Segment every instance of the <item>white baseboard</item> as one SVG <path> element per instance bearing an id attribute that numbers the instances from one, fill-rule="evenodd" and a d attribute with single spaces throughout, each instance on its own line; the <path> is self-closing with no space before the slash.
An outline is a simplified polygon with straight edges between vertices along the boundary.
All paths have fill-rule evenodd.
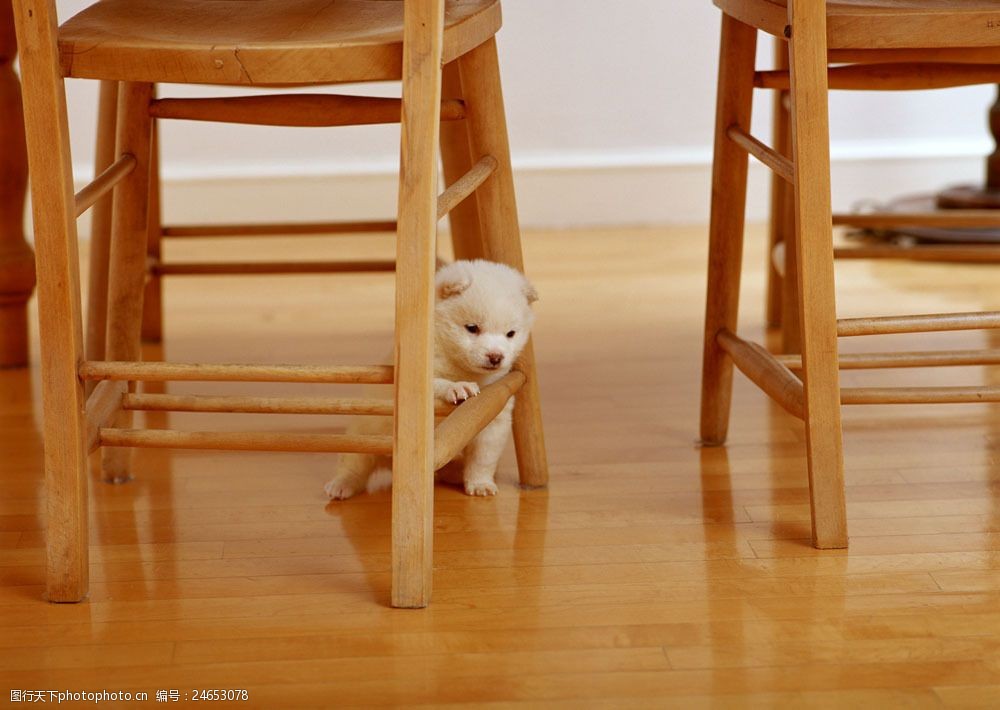
<path id="1" fill-rule="evenodd" d="M 514 161 L 520 217 L 524 228 L 549 228 L 706 223 L 709 215 L 710 181 L 710 151 L 701 149 L 637 153 L 540 156 Z M 392 163 L 350 166 L 312 166 L 297 172 L 265 165 L 233 171 L 202 172 L 167 169 L 164 176 L 165 219 L 171 223 L 249 221 L 390 219 L 395 211 L 397 177 Z M 979 182 L 984 171 L 983 156 L 990 150 L 979 142 L 833 147 L 834 209 L 845 210 L 862 199 L 884 200 L 914 192 L 933 192 L 948 184 Z M 763 166 L 751 163 L 747 220 L 762 221 L 767 215 L 769 173 Z"/>

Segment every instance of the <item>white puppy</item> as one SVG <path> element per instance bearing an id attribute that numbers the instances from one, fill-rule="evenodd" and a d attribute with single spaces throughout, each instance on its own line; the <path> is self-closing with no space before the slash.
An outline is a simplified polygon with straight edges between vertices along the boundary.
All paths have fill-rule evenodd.
<path id="1" fill-rule="evenodd" d="M 530 304 L 537 300 L 536 290 L 521 273 L 505 265 L 482 260 L 455 262 L 439 270 L 436 276 L 434 394 L 437 399 L 456 404 L 477 395 L 481 388 L 496 381 L 509 372 L 527 341 L 534 319 Z M 492 496 L 498 493 L 494 478 L 498 462 L 510 434 L 513 397 L 497 417 L 472 440 L 462 453 L 464 489 L 468 495 Z M 389 457 L 361 454 L 341 454 L 335 473 L 325 487 L 326 494 L 335 499 L 346 499 L 365 489 L 372 493 L 391 484 L 391 461 Z M 361 434 L 392 433 L 392 419 L 387 417 L 358 417 L 348 431 Z"/>

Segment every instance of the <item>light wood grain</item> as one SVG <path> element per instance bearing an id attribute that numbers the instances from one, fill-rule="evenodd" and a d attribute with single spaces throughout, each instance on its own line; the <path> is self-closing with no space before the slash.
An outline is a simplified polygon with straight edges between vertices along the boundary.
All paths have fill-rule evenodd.
<path id="1" fill-rule="evenodd" d="M 798 279 L 793 276 L 781 279 L 781 306 L 782 314 L 781 341 L 780 350 L 786 353 L 801 353 L 802 346 L 801 323 L 801 297 L 799 291 Z M 797 273 L 799 260 L 798 252 L 799 244 L 795 236 L 795 218 L 794 214 L 793 189 L 789 186 L 783 190 L 780 212 L 775 218 L 781 222 L 786 238 L 782 243 L 782 250 L 784 273 L 791 275 Z M 786 134 L 785 139 L 788 143 L 790 152 L 790 125 L 785 125 Z"/>
<path id="2" fill-rule="evenodd" d="M 80 367 L 80 377 L 86 380 L 165 381 L 207 381 L 330 383 L 369 384 L 390 384 L 393 380 L 393 368 L 386 366 L 333 366 L 210 364 L 152 362 L 122 362 L 110 361 L 96 362 L 86 361 Z"/>
<path id="3" fill-rule="evenodd" d="M 882 63 L 917 62 L 932 62 L 993 64 L 1000 60 L 1000 47 L 994 46 L 976 47 L 897 48 L 885 49 L 829 49 L 828 58 L 831 63 L 852 63 L 859 62 Z M 956 8 L 948 7 L 949 12 Z"/>
<path id="4" fill-rule="evenodd" d="M 151 394 L 132 394 L 124 395 L 122 406 L 127 409 L 146 411 L 198 412 L 213 413 L 278 413 L 301 414 L 337 414 L 393 416 L 393 402 L 389 400 L 359 398 L 281 397 L 225 396 Z M 435 416 L 446 416 L 454 410 L 454 404 L 436 403 Z"/>
<path id="5" fill-rule="evenodd" d="M 311 127 L 324 127 L 396 123 L 400 122 L 401 100 L 396 98 L 322 94 L 274 95 L 212 98 L 158 99 L 151 104 L 150 113 L 154 118 L 205 121 L 257 125 Z M 461 120 L 465 115 L 462 101 L 451 99 L 443 102 L 441 108 L 441 121 Z"/>
<path id="6" fill-rule="evenodd" d="M 474 193 L 453 208 L 448 214 L 454 258 L 458 260 L 472 260 L 483 256 L 483 246 L 479 218 L 478 201 Z M 464 121 L 441 123 L 440 145 L 442 156 L 442 171 L 445 182 L 451 184 L 467 173 L 474 161 L 470 148 L 468 124 Z M 443 66 L 442 93 L 445 99 L 462 99 L 461 75 L 457 60 Z"/>
<path id="7" fill-rule="evenodd" d="M 458 63 L 462 89 L 465 97 L 471 156 L 491 156 L 497 160 L 497 166 L 492 176 L 476 193 L 484 257 L 508 265 L 525 272 L 509 147 L 506 119 L 495 37 L 460 58 Z M 549 479 L 538 380 L 534 360 L 534 347 L 530 338 L 519 357 L 517 368 L 525 374 L 526 380 L 515 400 L 513 415 L 513 432 L 521 485 L 531 488 L 544 487 Z"/>
<path id="8" fill-rule="evenodd" d="M 497 167 L 497 160 L 491 156 L 485 156 L 479 160 L 465 173 L 443 191 L 437 200 L 437 216 L 439 220 L 448 214 L 458 205 L 475 192 L 480 185 L 493 174 Z"/>
<path id="9" fill-rule="evenodd" d="M 108 311 L 103 359 L 70 358 L 56 350 L 55 365 L 72 373 L 74 383 L 95 382 L 87 431 L 66 430 L 77 437 L 76 448 L 102 445 L 102 479 L 119 484 L 131 480 L 131 447 L 393 454 L 393 606 L 424 607 L 430 600 L 435 406 L 432 391 L 434 271 L 437 264 L 436 221 L 486 183 L 492 198 L 489 244 L 501 260 L 523 269 L 493 35 L 500 23 L 497 0 L 415 0 L 409 3 L 356 0 L 333 4 L 294 0 L 269 0 L 250 6 L 182 2 L 166 10 L 155 2 L 109 2 L 89 7 L 57 29 L 53 3 L 47 3 L 40 22 L 39 78 L 31 89 L 50 120 L 42 139 L 57 146 L 62 173 L 69 163 L 63 75 L 106 81 L 102 101 L 100 161 L 105 161 L 112 123 L 117 133 L 114 158 L 76 198 L 75 215 L 114 192 L 110 251 L 99 233 L 95 249 L 94 308 Z M 400 181 L 395 261 L 280 263 L 162 263 L 158 140 L 155 119 L 176 118 L 259 124 L 332 125 L 401 122 Z M 162 276 L 167 274 L 270 273 L 388 270 L 396 269 L 395 367 L 200 366 L 141 361 L 141 340 L 162 341 Z M 335 413 L 384 407 L 377 403 L 315 406 L 298 399 L 179 399 L 148 383 L 190 379 L 249 382 L 263 375 L 277 375 L 267 382 L 393 384 L 393 436 L 200 431 L 132 427 L 135 406 L 121 407 L 122 393 L 134 394 L 137 381 L 145 381 L 145 419 L 155 423 L 170 406 L 217 412 L 228 405 L 244 413 Z M 466 116 L 462 99 L 442 99 L 442 67 L 468 51 L 483 75 L 468 79 L 480 118 L 467 124 L 470 156 L 478 142 L 478 160 L 438 197 L 436 167 L 441 119 L 461 120 Z M 305 95 L 156 101 L 153 85 L 171 82 L 280 86 L 365 80 L 402 79 L 402 99 Z M 528 393 L 514 424 L 525 479 L 542 485 L 547 478 L 537 389 Z M 74 571 L 87 544 L 86 515 L 51 519 L 50 538 L 75 534 L 73 557 L 49 573 L 50 588 L 70 573 L 76 599 L 86 593 L 86 579 Z M 66 274 L 55 274 L 53 282 L 79 311 L 78 285 Z M 29 5 L 18 15 L 22 32 L 30 37 L 35 9 Z M 536 388 L 530 343 L 520 364 Z M 58 473 L 81 489 L 81 469 Z M 112 122 L 113 83 L 118 82 L 118 114 Z M 61 242 L 76 239 L 73 230 L 55 234 Z M 65 496 L 50 485 L 49 493 L 59 505 Z M 68 395 L 63 405 L 77 406 L 76 419 L 84 412 Z M 100 338 L 102 322 L 95 317 L 94 338 Z M 314 233 L 317 224 L 298 227 Z M 491 178 L 500 169 L 506 179 Z"/>
<path id="10" fill-rule="evenodd" d="M 27 80 L 24 95 L 25 124 L 31 176 L 35 238 L 38 260 L 39 339 L 46 353 L 42 368 L 42 391 L 44 415 L 46 514 L 46 595 L 53 602 L 75 602 L 84 598 L 88 590 L 88 508 L 87 491 L 85 393 L 76 369 L 84 353 L 79 264 L 65 89 L 63 78 L 57 74 L 56 19 L 52 6 L 25 1 L 13 3 L 22 71 Z"/>
<path id="11" fill-rule="evenodd" d="M 856 318 L 845 318 L 837 320 L 837 334 L 842 337 L 902 333 L 913 333 L 1000 328 L 1000 312 L 966 312 L 945 314 L 926 314 L 906 316 L 887 316 Z"/>
<path id="12" fill-rule="evenodd" d="M 801 353 L 801 340 L 800 298 L 798 291 L 798 278 L 793 276 L 798 271 L 798 244 L 794 236 L 795 222 L 793 197 L 795 189 L 776 174 L 772 179 L 771 189 L 770 240 L 772 246 L 769 257 L 767 309 L 769 325 L 780 327 L 781 340 L 780 351 L 786 353 Z M 790 94 L 786 91 L 780 91 L 775 94 L 773 102 L 773 143 L 782 155 L 791 155 Z M 775 39 L 775 66 L 784 69 L 788 67 L 788 46 L 786 41 Z"/>
<path id="13" fill-rule="evenodd" d="M 255 432 L 176 431 L 168 430 L 131 430 L 116 428 L 100 428 L 99 443 L 105 447 L 127 447 L 185 449 L 202 449 L 236 451 L 307 452 L 348 452 L 387 455 L 392 452 L 392 441 L 390 436 L 330 434 L 310 434 Z"/>
<path id="14" fill-rule="evenodd" d="M 396 233 L 396 221 L 357 221 L 326 223 L 294 223 L 204 224 L 166 225 L 162 228 L 163 236 L 175 238 L 210 237 L 214 238 L 223 237 L 314 235 L 351 234 L 370 232 Z"/>
<path id="15" fill-rule="evenodd" d="M 802 351 L 802 355 L 787 359 L 801 372 L 806 392 L 806 444 L 808 449 L 815 545 L 828 548 L 846 546 L 839 403 L 989 402 L 994 395 L 991 387 L 968 386 L 928 390 L 917 388 L 848 388 L 839 395 L 837 335 L 868 335 L 995 327 L 995 313 L 844 319 L 835 323 L 833 260 L 835 256 L 892 258 L 906 253 L 895 246 L 833 249 L 831 229 L 834 224 L 886 229 L 907 225 L 994 225 L 998 216 L 988 211 L 960 211 L 950 214 L 914 213 L 859 215 L 831 215 L 830 204 L 828 89 L 906 90 L 939 88 L 997 81 L 995 65 L 976 62 L 983 52 L 970 51 L 962 61 L 962 48 L 987 45 L 983 37 L 994 29 L 1000 4 L 986 1 L 957 5 L 935 0 L 858 0 L 811 4 L 803 0 L 715 0 L 728 16 L 787 40 L 790 58 L 787 66 L 779 43 L 775 70 L 754 72 L 754 86 L 790 92 L 792 162 L 795 181 L 796 243 L 780 239 L 782 212 L 788 202 L 776 182 L 772 189 L 772 259 L 786 268 L 769 272 L 768 321 L 782 326 L 782 352 Z M 914 356 L 849 356 L 859 368 L 871 363 L 881 367 L 964 364 L 978 361 L 965 353 L 949 360 L 946 354 L 918 354 Z M 728 135 L 782 176 L 790 170 L 778 152 L 770 150 L 739 126 L 729 126 Z M 945 246 L 935 249 L 946 260 L 990 261 L 990 252 Z M 782 98 L 775 97 L 775 145 L 781 147 L 787 133 Z M 797 309 L 801 333 L 788 330 L 789 316 Z M 914 259 L 932 259 L 934 251 L 916 250 Z M 780 283 L 784 294 L 779 310 L 775 293 Z M 837 61 L 858 62 L 843 66 L 828 66 Z M 911 51 L 918 47 L 932 50 L 926 53 Z M 848 47 L 856 51 L 828 51 Z"/>
<path id="16" fill-rule="evenodd" d="M 380 0 L 355 0 L 332 3 L 321 0 L 269 0 L 244 7 L 225 2 L 202 3 L 198 0 L 179 0 L 168 8 L 155 0 L 113 0 L 92 5 L 63 24 L 59 32 L 61 68 L 65 76 L 138 82 L 260 85 L 319 84 L 402 79 L 404 29 L 403 2 Z M 498 0 L 450 0 L 443 28 L 442 60 L 446 63 L 486 41 L 500 28 L 500 6 Z"/>
<path id="17" fill-rule="evenodd" d="M 709 254 L 702 370 L 702 389 L 700 423 L 700 439 L 710 446 L 726 442 L 732 393 L 733 363 L 718 342 L 718 333 L 722 331 L 737 332 L 737 327 L 746 197 L 747 154 L 729 139 L 727 132 L 732 125 L 749 132 L 752 107 L 752 78 L 756 48 L 756 30 L 724 14 L 722 21 L 720 59 L 717 89 L 711 211 L 709 230 Z"/>
<path id="18" fill-rule="evenodd" d="M 997 83 L 1000 79 L 1000 69 L 995 65 L 981 65 L 966 63 L 945 64 L 939 63 L 913 62 L 904 64 L 880 63 L 839 66 L 828 68 L 828 83 L 830 89 L 888 91 L 929 90 L 981 84 Z M 788 70 L 757 71 L 755 78 L 755 87 L 769 89 L 788 89 L 790 80 Z"/>
<path id="19" fill-rule="evenodd" d="M 804 417 L 804 390 L 801 381 L 786 367 L 760 345 L 743 340 L 728 331 L 724 330 L 718 334 L 719 344 L 731 358 L 736 366 L 784 409 L 800 419 Z"/>
<path id="20" fill-rule="evenodd" d="M 0 372 L 5 427 L 0 430 L 0 595 L 1 679 L 12 686 L 56 679 L 72 688 L 99 689 L 121 681 L 142 689 L 202 684 L 249 688 L 252 706 L 327 707 L 332 696 L 347 705 L 477 704 L 561 707 L 755 706 L 880 707 L 991 704 L 997 672 L 983 661 L 995 653 L 1000 604 L 994 576 L 1000 568 L 996 464 L 991 450 L 997 406 L 844 407 L 851 550 L 818 552 L 811 547 L 802 424 L 739 378 L 728 447 L 696 446 L 701 303 L 707 229 L 698 226 L 525 232 L 525 258 L 542 296 L 535 333 L 551 466 L 549 488 L 521 492 L 512 451 L 501 460 L 498 497 L 474 500 L 443 483 L 435 487 L 435 597 L 425 613 L 390 610 L 390 505 L 386 492 L 329 504 L 321 492 L 333 464 L 332 455 L 138 450 L 135 482 L 122 487 L 92 485 L 91 601 L 74 606 L 44 604 L 44 499 L 37 481 L 43 466 L 37 420 L 41 395 L 28 370 Z M 316 294 L 321 277 L 220 280 L 214 313 L 204 314 L 204 285 L 184 278 L 170 287 L 169 357 L 185 362 L 236 362 L 250 352 L 292 362 L 364 362 L 389 350 L 393 295 L 392 279 L 372 275 L 338 280 L 335 288 Z M 875 301 L 893 313 L 1000 307 L 994 273 L 976 266 L 899 263 L 840 263 L 842 315 L 869 314 Z M 742 330 L 747 338 L 761 337 L 766 229 L 752 224 L 747 237 Z M 170 424 L 261 431 L 271 424 L 255 415 L 175 413 Z M 933 369 L 889 384 L 945 386 L 974 378 L 988 385 L 994 371 Z M 325 396 L 328 385 L 253 385 L 259 396 Z M 966 330 L 942 337 L 969 351 L 993 343 L 993 333 Z M 286 415 L 290 432 L 333 431 L 321 417 Z M 338 258 L 360 258 L 372 249 L 370 238 L 337 240 Z M 171 395 L 213 391 L 235 396 L 248 386 L 174 384 Z M 308 258 L 317 241 L 307 238 L 289 241 L 287 258 Z M 902 334 L 900 347 L 929 350 L 931 336 Z M 248 244 L 246 258 L 265 258 L 274 243 Z M 198 240 L 183 240 L 177 258 L 197 258 Z M 268 320 L 277 308 L 302 315 L 287 323 Z M 847 386 L 866 386 L 865 373 L 844 374 Z M 843 340 L 842 350 L 876 346 L 876 341 Z M 592 312 L 607 313 L 595 340 Z"/>
<path id="21" fill-rule="evenodd" d="M 967 403 L 1000 402 L 1000 387 L 968 387 L 948 387 L 930 388 L 926 387 L 868 388 L 842 388 L 841 393 L 842 404 L 904 404 L 927 403 Z"/>
<path id="22" fill-rule="evenodd" d="M 868 369 L 985 365 L 1000 364 L 1000 349 L 983 349 L 981 350 L 949 350 L 914 352 L 886 352 L 852 353 L 841 354 L 837 359 L 841 370 Z M 777 355 L 776 360 L 793 370 L 801 368 L 801 357 L 794 355 Z"/>
<path id="23" fill-rule="evenodd" d="M 829 89 L 880 90 L 920 90 L 977 84 L 992 84 L 998 80 L 996 40 L 989 37 L 995 28 L 998 6 L 990 0 L 956 4 L 935 0 L 852 0 L 826 3 L 827 85 Z M 891 229 L 906 226 L 954 226 L 977 227 L 994 226 L 998 218 L 988 210 L 956 210 L 945 213 L 883 213 L 833 216 L 833 224 L 881 229 Z M 835 258 L 911 258 L 917 260 L 995 262 L 998 258 L 990 246 L 921 245 L 911 251 L 891 245 L 863 245 L 852 248 L 835 248 Z M 794 33 L 792 23 L 781 11 L 790 9 L 787 0 L 717 0 L 716 5 L 754 26 L 775 35 L 779 60 L 785 58 L 781 48 Z M 798 352 L 800 336 L 790 328 L 799 301 L 791 280 L 782 280 L 785 295 L 780 312 L 775 294 L 779 276 L 772 271 L 767 303 L 770 323 L 782 326 L 782 351 Z M 791 73 L 783 61 L 777 61 L 774 69 L 755 73 L 755 86 L 785 91 L 791 86 Z M 779 145 L 782 134 L 786 133 L 781 94 L 775 97 L 775 144 Z M 780 187 L 773 187 L 772 222 L 778 222 L 783 203 Z M 788 240 L 785 251 L 788 274 L 797 255 Z"/>
<path id="24" fill-rule="evenodd" d="M 398 75 L 400 69 L 388 67 L 399 58 L 402 23 L 401 4 L 365 0 L 328 7 L 307 7 L 279 0 L 256 6 L 251 18 L 218 3 L 207 8 L 177 7 L 164 19 L 154 7 L 140 8 L 131 4 L 89 10 L 71 20 L 63 30 L 64 60 L 73 65 L 73 42 L 89 36 L 84 61 L 93 77 L 145 71 L 157 82 L 184 64 L 212 64 L 213 83 L 257 83 L 261 75 L 248 69 L 256 56 L 268 71 L 278 71 L 278 54 L 298 76 L 293 83 L 317 83 L 317 73 L 391 71 Z M 322 126 L 399 122 L 400 99 L 333 95 L 288 94 L 282 95 L 153 100 L 149 111 L 154 118 L 177 118 L 273 125 Z M 144 294 L 142 336 L 145 342 L 160 342 L 163 330 L 162 277 L 169 275 L 219 275 L 243 273 L 323 273 L 394 269 L 394 262 L 365 260 L 349 265 L 333 262 L 305 265 L 217 263 L 163 264 L 160 245 L 162 236 L 218 235 L 235 230 L 237 235 L 282 234 L 281 225 L 216 225 L 163 230 L 159 216 L 158 157 L 154 129 L 149 218 L 149 273 Z M 449 3 L 444 52 L 451 57 L 474 46 L 499 26 L 499 6 L 491 0 L 475 0 Z M 92 259 L 95 270 L 88 331 L 95 358 L 103 356 L 105 279 L 100 278 L 105 260 Z M 364 231 L 395 231 L 395 223 L 381 222 L 336 225 L 290 225 L 289 233 L 339 233 L 357 228 Z M 440 109 L 442 120 L 459 120 L 465 115 L 461 99 L 447 99 Z M 231 57 L 218 41 L 221 36 L 233 38 L 243 34 Z M 106 133 L 114 130 L 115 119 L 102 109 L 98 127 Z M 277 28 L 289 24 L 295 27 L 289 32 L 303 42 L 288 46 L 289 33 Z M 185 71 L 182 81 L 198 81 L 196 70 Z M 105 82 L 104 91 L 109 101 L 116 82 Z M 327 52 L 326 56 L 310 67 L 308 57 Z M 108 233 L 102 215 L 97 222 L 100 235 Z M 232 77 L 226 66 L 239 66 L 237 79 Z M 93 247 L 103 254 L 103 240 L 96 239 Z M 193 36 L 205 39 L 204 47 L 190 42 Z M 338 66 L 330 65 L 330 51 L 337 55 Z M 132 61 L 123 66 L 122 57 L 132 52 Z M 122 30 L 123 26 L 133 29 L 132 37 Z M 370 63 L 382 61 L 381 69 Z"/>
<path id="25" fill-rule="evenodd" d="M 85 342 L 87 358 L 101 360 L 105 358 L 107 323 L 107 283 L 110 255 L 113 203 L 113 193 L 93 205 L 91 216 L 89 266 Z M 118 88 L 118 82 L 101 82 L 99 92 L 94 166 L 95 178 L 115 162 L 118 157 L 116 151 Z M 87 390 L 89 395 L 94 383 L 87 383 Z"/>
<path id="26" fill-rule="evenodd" d="M 152 122 L 148 114 L 148 106 L 153 94 L 151 84 L 123 83 L 119 90 L 119 100 L 117 152 L 123 155 L 132 155 L 136 165 L 121 183 L 115 194 L 108 276 L 106 356 L 111 361 L 136 361 L 141 359 L 141 334 L 146 271 L 149 185 L 152 130 Z M 128 449 L 106 449 L 101 452 L 101 474 L 105 481 L 123 482 L 131 478 L 131 457 Z M 126 429 L 132 427 L 132 413 L 122 409 L 115 418 L 115 426 Z M 129 390 L 134 389 L 134 383 L 130 383 Z"/>
<path id="27" fill-rule="evenodd" d="M 908 226 L 913 227 L 939 227 L 972 228 L 996 227 L 1000 220 L 994 210 L 951 210 L 940 212 L 906 213 L 840 214 L 833 215 L 834 224 L 840 226 L 852 226 L 862 228 L 879 229 Z"/>
<path id="28" fill-rule="evenodd" d="M 267 274 L 314 274 L 376 272 L 393 272 L 396 268 L 396 262 L 392 260 L 359 259 L 354 261 L 310 261 L 288 262 L 273 261 L 261 262 L 172 262 L 155 264 L 150 272 L 156 276 L 166 276 L 254 275 Z"/>
<path id="29" fill-rule="evenodd" d="M 790 184 L 794 179 L 794 167 L 791 161 L 771 147 L 763 143 L 748 132 L 737 126 L 733 125 L 727 129 L 726 134 L 732 141 L 766 165 L 776 174 Z"/>
<path id="30" fill-rule="evenodd" d="M 1000 247 L 986 244 L 974 245 L 919 244 L 910 246 L 887 244 L 864 244 L 856 246 L 834 248 L 836 259 L 901 259 L 905 260 L 968 263 L 1000 263 Z"/>
<path id="31" fill-rule="evenodd" d="M 154 119 L 151 124 L 150 153 L 146 234 L 146 276 L 142 304 L 143 309 L 142 313 L 141 336 L 143 342 L 158 343 L 162 342 L 164 317 L 163 290 L 163 279 L 156 269 L 163 262 L 162 197 L 160 158 L 159 123 Z M 156 86 L 153 90 L 153 101 L 156 95 Z"/>
<path id="32" fill-rule="evenodd" d="M 837 332 L 832 237 L 828 102 L 826 80 L 827 33 L 826 7 L 809 0 L 789 0 L 788 18 L 793 30 L 790 45 L 792 158 L 796 167 L 794 191 L 802 348 L 807 452 L 813 525 L 813 543 L 820 548 L 846 547 L 847 540 L 837 354 Z"/>
<path id="33" fill-rule="evenodd" d="M 102 381 L 95 386 L 86 403 L 86 415 L 87 427 L 86 446 L 88 453 L 93 452 L 98 446 L 100 442 L 100 429 L 111 424 L 117 414 L 123 407 L 123 399 L 127 392 L 127 386 L 125 382 Z"/>
<path id="34" fill-rule="evenodd" d="M 135 157 L 128 153 L 119 158 L 97 176 L 94 180 L 79 191 L 75 196 L 75 216 L 78 217 L 89 209 L 106 195 L 136 167 Z"/>
<path id="35" fill-rule="evenodd" d="M 768 326 L 779 328 L 784 325 L 785 320 L 782 313 L 782 295 L 784 284 L 779 266 L 772 257 L 779 243 L 784 250 L 792 240 L 790 233 L 794 226 L 790 211 L 790 185 L 777 175 L 772 173 L 770 182 L 769 237 L 770 248 L 768 258 L 766 308 Z M 790 152 L 790 139 L 787 91 L 779 91 L 774 94 L 772 102 L 772 144 L 777 152 L 786 157 Z M 788 65 L 787 42 L 774 38 L 774 63 L 777 68 L 786 69 Z M 794 269 L 786 269 L 784 273 L 794 273 Z"/>
<path id="36" fill-rule="evenodd" d="M 440 423 L 435 428 L 435 446 L 434 469 L 439 470 L 460 453 L 479 432 L 499 415 L 509 400 L 524 384 L 526 379 L 523 373 L 514 370 L 496 382 L 487 386 L 475 397 L 465 402 Z"/>
<path id="37" fill-rule="evenodd" d="M 832 0 L 824 3 L 825 40 L 831 49 L 895 50 L 911 50 L 916 47 L 948 49 L 962 47 L 992 49 L 996 47 L 995 28 L 997 5 L 993 0 L 968 0 L 957 4 L 949 0 Z M 786 14 L 794 0 L 714 0 L 715 5 L 745 22 L 752 23 L 769 33 L 781 37 L 792 23 Z"/>
<path id="38" fill-rule="evenodd" d="M 391 599 L 395 607 L 420 608 L 430 603 L 433 563 L 433 428 L 433 321 L 438 189 L 437 185 L 441 95 L 442 38 L 445 21 L 444 0 L 419 0 L 404 5 L 402 110 L 396 271 L 394 415 L 393 421 L 392 554 L 393 577 Z"/>

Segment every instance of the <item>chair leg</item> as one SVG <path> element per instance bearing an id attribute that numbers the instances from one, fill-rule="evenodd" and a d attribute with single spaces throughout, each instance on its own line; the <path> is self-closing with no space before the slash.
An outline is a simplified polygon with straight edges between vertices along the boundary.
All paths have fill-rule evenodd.
<path id="1" fill-rule="evenodd" d="M 92 360 L 103 360 L 105 356 L 107 325 L 107 282 L 110 251 L 113 194 L 109 194 L 94 205 L 91 212 L 91 228 L 86 326 L 86 356 Z M 118 82 L 102 81 L 100 85 L 95 156 L 95 177 L 112 164 L 116 158 L 116 135 L 118 96 Z M 87 382 L 87 392 L 91 392 L 96 382 Z"/>
<path id="2" fill-rule="evenodd" d="M 88 592 L 88 489 L 87 485 L 85 395 L 77 370 L 84 353 L 79 264 L 72 171 L 64 81 L 51 67 L 56 60 L 57 50 L 53 32 L 26 32 L 27 36 L 19 35 L 22 49 L 21 67 L 25 81 L 23 99 L 26 114 L 32 118 L 25 125 L 30 167 L 37 270 L 38 316 L 42 356 L 41 360 L 46 498 L 47 598 L 54 602 L 74 602 L 82 600 Z M 19 32 L 31 22 L 43 28 L 56 26 L 49 4 L 38 5 L 17 1 L 13 3 Z"/>
<path id="3" fill-rule="evenodd" d="M 774 254 L 776 247 L 781 243 L 785 248 L 792 239 L 785 220 L 785 206 L 788 201 L 789 185 L 778 173 L 771 173 L 771 200 L 769 218 L 769 247 L 767 253 L 767 267 L 766 320 L 768 327 L 781 328 L 784 324 L 782 311 L 783 279 L 781 272 L 775 267 Z M 787 157 L 790 148 L 788 114 L 785 104 L 787 92 L 775 90 L 773 100 L 773 147 Z M 775 37 L 775 69 L 787 69 L 787 43 Z"/>
<path id="4" fill-rule="evenodd" d="M 751 112 L 757 30 L 725 14 L 722 23 L 713 168 L 709 245 L 708 279 L 703 360 L 700 434 L 703 444 L 716 445 L 724 443 L 728 431 L 733 373 L 733 363 L 717 342 L 717 334 L 723 329 L 736 332 L 744 230 L 748 155 L 726 136 L 727 127 L 735 125 L 749 131 Z"/>
<path id="5" fill-rule="evenodd" d="M 151 149 L 149 182 L 147 244 L 147 262 L 158 266 L 161 260 L 162 229 L 159 130 L 157 122 L 153 120 L 151 130 Z M 163 321 L 162 290 L 162 277 L 156 273 L 148 274 L 143 300 L 142 337 L 143 342 L 158 343 L 162 341 Z"/>
<path id="6" fill-rule="evenodd" d="M 795 194 L 796 232 L 799 249 L 798 285 L 801 298 L 801 323 L 806 434 L 814 544 L 817 548 L 841 548 L 847 546 L 847 534 L 841 427 L 837 329 L 835 303 L 830 172 L 825 4 L 806 0 L 789 0 L 789 17 L 794 19 L 790 51 L 792 106 L 793 160 L 796 167 Z"/>
<path id="7" fill-rule="evenodd" d="M 457 260 L 482 258 L 484 254 L 476 193 L 474 193 L 450 210 L 449 219 L 454 256 Z M 444 180 L 448 186 L 463 176 L 473 165 L 470 149 L 468 123 L 463 121 L 442 121 L 440 137 Z M 451 62 L 443 67 L 442 94 L 444 99 L 462 99 L 463 94 L 458 62 Z"/>
<path id="8" fill-rule="evenodd" d="M 781 218 L 783 222 L 784 246 L 784 272 L 786 276 L 781 279 L 780 305 L 782 314 L 781 329 L 781 352 L 788 354 L 800 354 L 802 346 L 800 303 L 797 274 L 798 270 L 798 239 L 795 235 L 795 209 L 793 195 L 794 191 L 790 186 L 786 186 L 785 195 L 781 205 Z"/>
<path id="9" fill-rule="evenodd" d="M 151 121 L 148 113 L 151 94 L 151 84 L 123 82 L 120 88 L 120 111 L 118 121 L 118 149 L 120 154 L 131 153 L 137 161 L 133 172 L 120 183 L 116 190 L 108 284 L 108 319 L 107 358 L 111 360 L 136 361 L 141 359 L 140 343 L 146 260 L 147 210 L 151 138 Z M 123 447 L 109 447 L 102 451 L 102 476 L 105 481 L 119 483 L 130 479 L 131 449 Z M 131 428 L 132 413 L 124 410 L 116 417 L 115 427 Z"/>
<path id="10" fill-rule="evenodd" d="M 432 583 L 434 422 L 433 403 L 433 325 L 438 155 L 440 127 L 441 69 L 441 47 L 444 17 L 444 0 L 404 4 L 404 18 L 400 188 L 397 225 L 395 353 L 392 513 L 392 579 L 391 602 L 394 607 L 422 608 L 430 602 Z"/>
<path id="11" fill-rule="evenodd" d="M 800 312 L 797 275 L 798 265 L 798 247 L 795 235 L 794 188 L 777 175 L 773 178 L 776 198 L 772 206 L 772 246 L 777 241 L 784 245 L 784 277 L 774 278 L 775 272 L 772 260 L 771 271 L 772 277 L 769 283 L 769 299 L 779 312 L 776 325 L 781 326 L 781 352 L 801 354 Z M 791 98 L 787 92 L 777 92 L 775 99 L 775 146 L 785 155 L 791 155 L 791 126 L 789 109 L 785 102 Z M 788 69 L 788 46 L 784 41 L 776 40 L 776 67 Z"/>
<path id="12" fill-rule="evenodd" d="M 465 102 L 472 157 L 491 155 L 499 162 L 495 173 L 477 191 L 478 204 L 486 258 L 523 270 L 523 260 L 495 38 L 491 39 L 458 59 Z M 549 476 L 533 347 L 529 340 L 519 360 L 519 368 L 526 374 L 526 382 L 515 398 L 513 417 L 513 433 L 521 485 L 530 488 L 547 486 Z"/>

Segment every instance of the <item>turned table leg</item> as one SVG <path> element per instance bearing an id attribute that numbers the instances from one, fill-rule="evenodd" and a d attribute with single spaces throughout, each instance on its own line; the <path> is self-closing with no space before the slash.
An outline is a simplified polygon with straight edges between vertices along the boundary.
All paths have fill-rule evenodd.
<path id="1" fill-rule="evenodd" d="M 23 224 L 27 178 L 27 165 L 20 88 L 13 66 L 16 52 L 11 3 L 0 0 L 0 367 L 20 367 L 28 364 L 28 341 L 27 304 L 35 285 L 34 255 L 24 238 Z"/>

